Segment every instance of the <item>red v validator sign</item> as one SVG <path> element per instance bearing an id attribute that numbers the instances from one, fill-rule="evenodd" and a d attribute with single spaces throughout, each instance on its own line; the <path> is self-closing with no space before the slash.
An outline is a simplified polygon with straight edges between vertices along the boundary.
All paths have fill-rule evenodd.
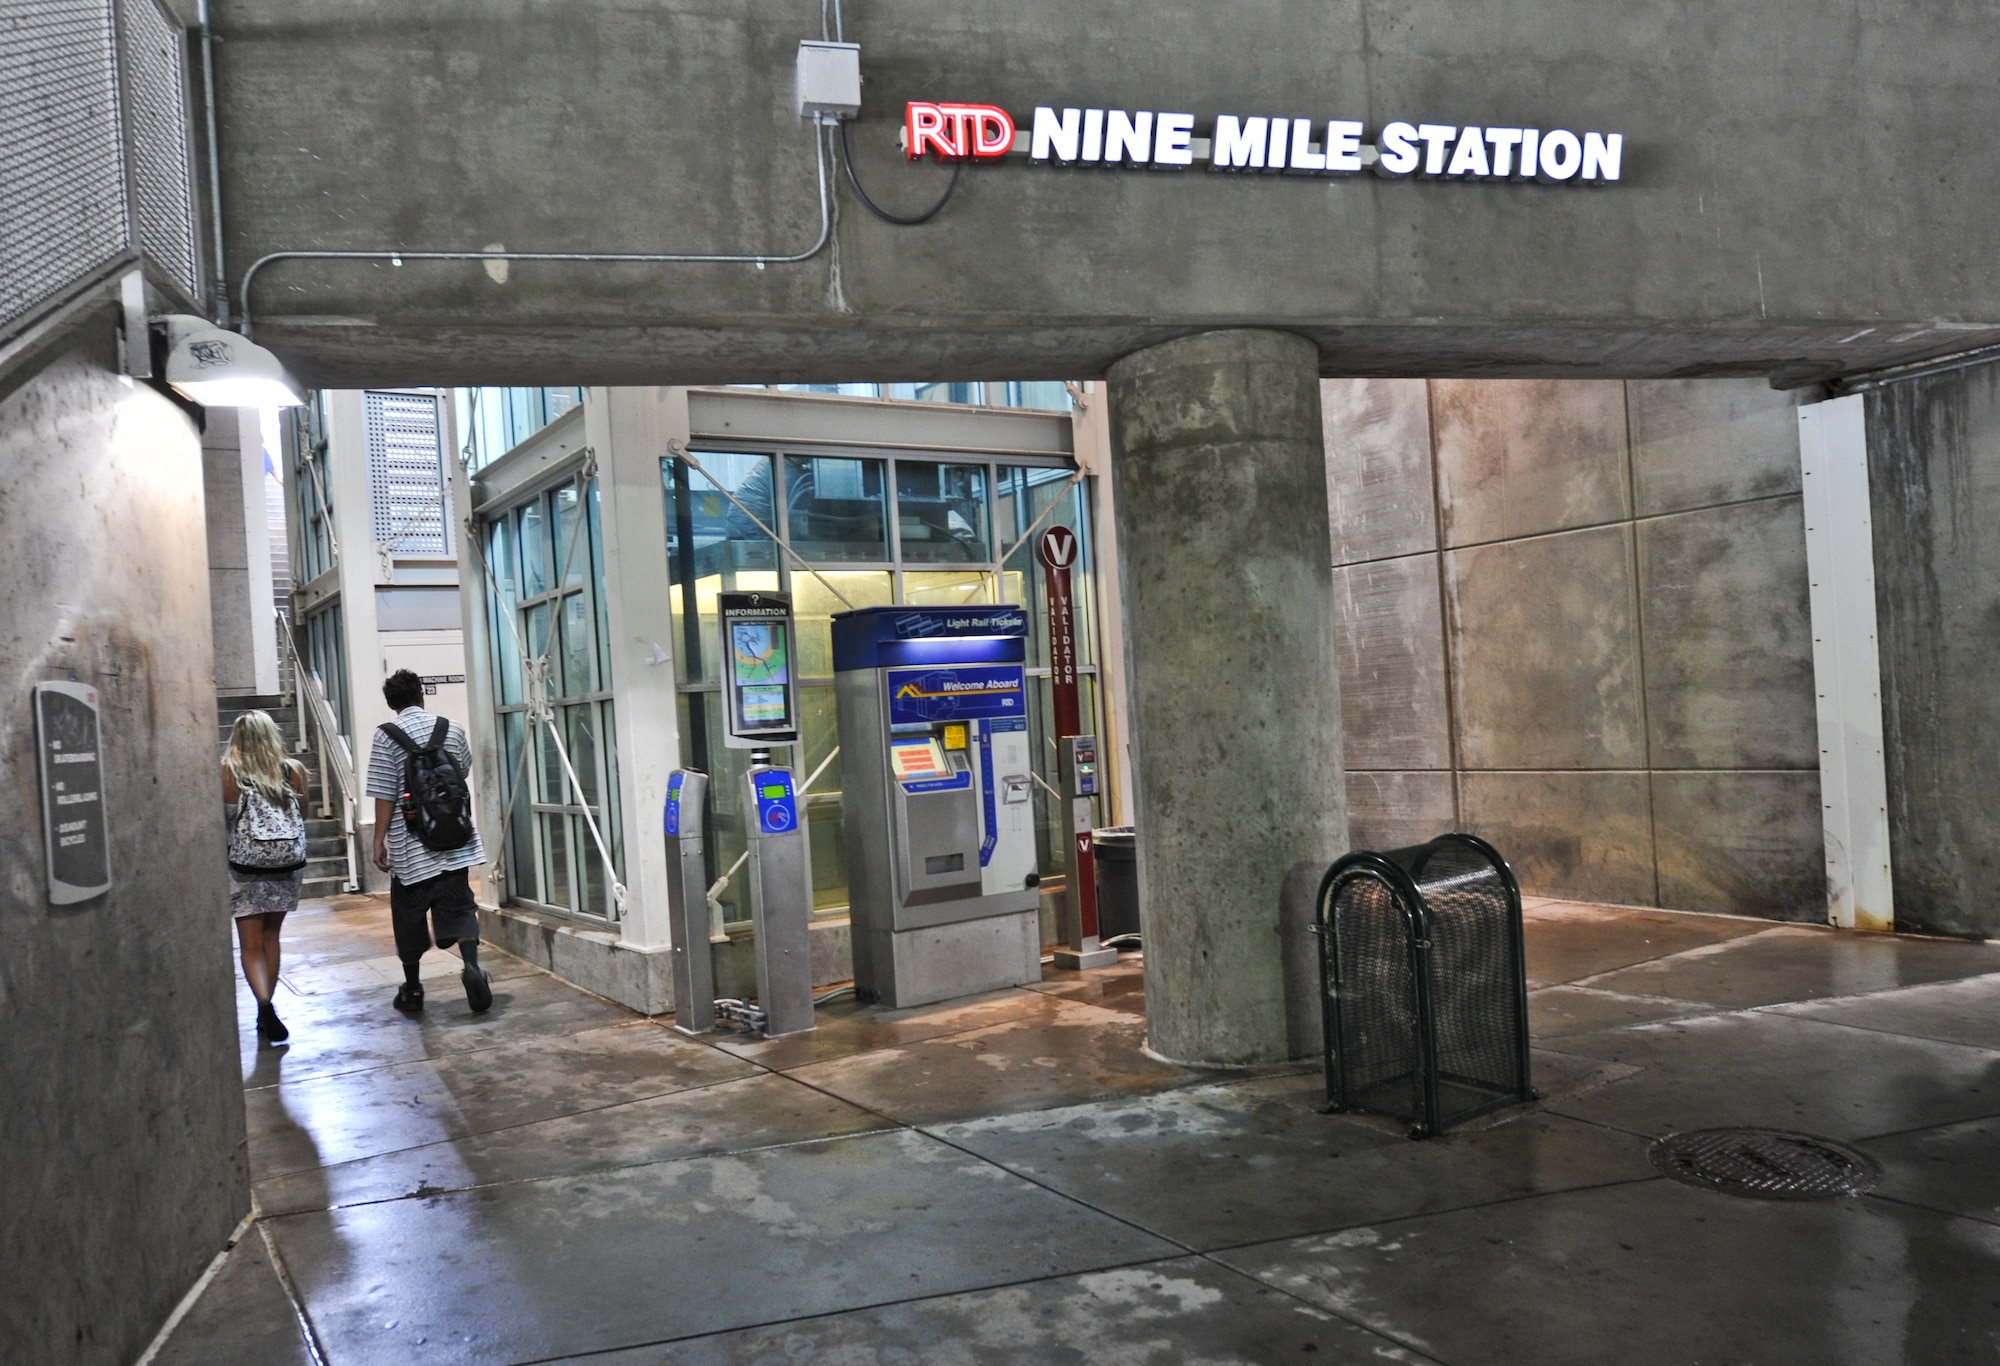
<path id="1" fill-rule="evenodd" d="M 1339 176 L 1368 170 L 1379 176 L 1603 185 L 1621 180 L 1624 134 L 1590 131 L 1389 121 L 1366 143 L 1367 125 L 1354 120 L 1219 114 L 1199 137 L 1194 114 L 1143 110 L 1036 107 L 1028 131 L 1020 131 L 1010 113 L 996 105 L 913 101 L 907 104 L 901 141 L 910 160 L 932 155 L 948 161 L 985 161 L 1023 153 L 1034 163 L 1181 169 L 1201 164 L 1212 170 Z"/>

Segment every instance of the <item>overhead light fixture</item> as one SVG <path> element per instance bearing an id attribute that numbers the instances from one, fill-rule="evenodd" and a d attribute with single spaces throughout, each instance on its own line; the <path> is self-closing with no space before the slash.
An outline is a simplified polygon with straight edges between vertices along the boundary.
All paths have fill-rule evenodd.
<path id="1" fill-rule="evenodd" d="M 206 407 L 271 408 L 303 405 L 305 399 L 299 386 L 272 351 L 194 315 L 171 314 L 153 320 L 164 327 L 168 349 L 164 378 L 181 396 Z"/>

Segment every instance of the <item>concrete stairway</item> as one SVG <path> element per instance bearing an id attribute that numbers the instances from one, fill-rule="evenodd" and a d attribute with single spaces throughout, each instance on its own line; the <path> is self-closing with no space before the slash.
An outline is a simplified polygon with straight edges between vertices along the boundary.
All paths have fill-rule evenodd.
<path id="1" fill-rule="evenodd" d="M 293 755 L 306 765 L 309 780 L 307 814 L 307 863 L 301 898 L 328 897 L 342 893 L 348 873 L 340 818 L 320 818 L 317 813 L 321 796 L 318 770 L 310 753 Z M 232 695 L 218 698 L 218 744 L 225 749 L 235 718 L 251 710 L 262 710 L 272 717 L 285 739 L 288 754 L 296 743 L 298 732 L 297 703 L 275 696 Z"/>

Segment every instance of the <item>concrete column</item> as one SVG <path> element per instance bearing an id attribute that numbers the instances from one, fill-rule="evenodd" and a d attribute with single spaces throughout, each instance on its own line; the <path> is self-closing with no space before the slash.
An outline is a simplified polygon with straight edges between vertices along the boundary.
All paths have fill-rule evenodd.
<path id="1" fill-rule="evenodd" d="M 1243 330 L 1186 337 L 1127 357 L 1110 368 L 1108 389 L 1131 706 L 1135 804 L 1150 1047 L 1169 1060 L 1241 1066 L 1282 1060 L 1288 1052 L 1279 900 L 1288 870 L 1303 861 L 1325 864 L 1345 848 L 1346 815 L 1317 350 L 1311 342 L 1288 334 Z"/>

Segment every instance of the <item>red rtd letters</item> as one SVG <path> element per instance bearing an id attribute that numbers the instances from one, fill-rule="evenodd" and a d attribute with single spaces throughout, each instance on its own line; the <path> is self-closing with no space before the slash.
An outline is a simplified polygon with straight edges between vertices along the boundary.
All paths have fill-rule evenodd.
<path id="1" fill-rule="evenodd" d="M 930 150 L 946 160 L 983 160 L 1003 157 L 1011 149 L 1016 132 L 1012 117 L 1000 107 L 984 104 L 912 102 L 906 105 L 905 149 L 909 159 L 920 159 Z"/>

